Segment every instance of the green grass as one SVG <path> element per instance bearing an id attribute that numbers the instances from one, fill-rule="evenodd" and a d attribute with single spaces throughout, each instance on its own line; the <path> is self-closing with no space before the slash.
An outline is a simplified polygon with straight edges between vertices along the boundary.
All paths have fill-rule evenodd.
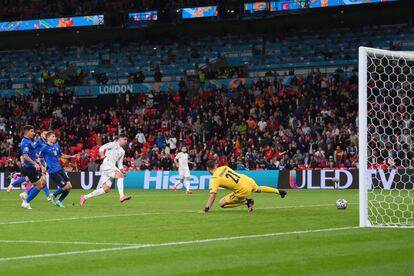
<path id="1" fill-rule="evenodd" d="M 195 191 L 193 195 L 187 197 L 183 192 L 161 191 L 130 191 L 134 199 L 123 204 L 118 203 L 116 191 L 89 201 L 83 209 L 78 206 L 80 191 L 73 191 L 66 200 L 66 208 L 62 209 L 52 206 L 41 193 L 32 203 L 33 210 L 24 210 L 19 207 L 18 192 L 0 192 L 0 275 L 277 275 L 414 275 L 414 229 L 362 229 L 356 228 L 319 232 L 302 232 L 308 230 L 352 227 L 358 225 L 358 192 L 353 190 L 339 191 L 296 190 L 289 192 L 288 197 L 282 200 L 274 195 L 266 194 L 254 195 L 256 204 L 254 214 L 248 214 L 244 206 L 234 209 L 220 209 L 216 204 L 209 214 L 197 214 L 204 205 L 208 195 L 208 191 Z M 271 236 L 181 244 L 174 244 L 123 250 L 132 244 L 155 244 L 263 234 L 278 233 Z M 347 210 L 337 210 L 334 205 L 337 198 L 344 198 L 351 202 Z M 105 243 L 126 243 L 125 245 L 111 244 L 58 244 L 51 241 Z M 1 260 L 8 257 L 31 256 L 49 254 L 38 258 Z M 81 253 L 86 251 L 106 248 L 119 248 L 112 251 Z M 79 254 L 53 256 L 53 254 L 79 250 Z M 19 243 L 15 240 L 50 241 L 46 243 Z"/>

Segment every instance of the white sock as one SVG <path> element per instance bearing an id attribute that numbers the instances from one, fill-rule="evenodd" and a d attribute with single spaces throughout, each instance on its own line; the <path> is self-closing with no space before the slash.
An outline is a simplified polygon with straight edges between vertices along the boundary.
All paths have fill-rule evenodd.
<path id="1" fill-rule="evenodd" d="M 98 189 L 97 189 L 90 193 L 86 195 L 85 196 L 86 200 L 87 199 L 98 196 L 106 193 L 105 192 L 103 189 L 104 188 L 100 188 Z"/>
<path id="2" fill-rule="evenodd" d="M 182 183 L 182 179 L 179 179 L 174 185 L 174 187 L 176 187 L 180 184 Z"/>
<path id="3" fill-rule="evenodd" d="M 117 187 L 119 194 L 120 197 L 124 196 L 124 180 L 123 178 L 119 178 L 118 180 L 117 178 Z"/>
<path id="4" fill-rule="evenodd" d="M 186 190 L 189 191 L 190 191 L 190 182 L 187 178 L 185 181 Z"/>

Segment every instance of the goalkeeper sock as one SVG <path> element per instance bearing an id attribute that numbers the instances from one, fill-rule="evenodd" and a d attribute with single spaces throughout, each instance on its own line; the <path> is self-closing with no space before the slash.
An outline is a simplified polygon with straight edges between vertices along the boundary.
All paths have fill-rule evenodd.
<path id="1" fill-rule="evenodd" d="M 245 203 L 243 202 L 241 203 L 233 203 L 224 205 L 223 208 L 234 208 L 239 206 Z"/>
<path id="2" fill-rule="evenodd" d="M 98 196 L 106 193 L 105 192 L 103 189 L 104 188 L 100 188 L 98 189 L 97 189 L 94 191 L 86 195 L 85 194 L 85 199 L 87 199 Z"/>
<path id="3" fill-rule="evenodd" d="M 274 193 L 279 194 L 279 190 L 278 189 L 266 186 L 260 186 L 262 194 L 263 193 Z"/>
<path id="4" fill-rule="evenodd" d="M 117 178 L 117 187 L 119 194 L 120 197 L 124 196 L 124 180 L 123 178 L 119 178 L 118 180 Z"/>

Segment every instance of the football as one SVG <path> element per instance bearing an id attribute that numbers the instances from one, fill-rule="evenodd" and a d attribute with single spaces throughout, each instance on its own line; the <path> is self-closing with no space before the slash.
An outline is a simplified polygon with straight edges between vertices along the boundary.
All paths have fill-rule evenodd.
<path id="1" fill-rule="evenodd" d="M 346 209 L 348 204 L 347 200 L 343 199 L 339 199 L 336 201 L 336 205 L 337 209 Z"/>

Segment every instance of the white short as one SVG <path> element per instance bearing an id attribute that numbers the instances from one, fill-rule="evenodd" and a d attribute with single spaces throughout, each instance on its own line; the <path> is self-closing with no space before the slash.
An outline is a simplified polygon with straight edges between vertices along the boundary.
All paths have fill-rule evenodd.
<path id="1" fill-rule="evenodd" d="M 101 176 L 97 188 L 101 188 L 103 184 L 107 184 L 110 188 L 111 187 L 115 179 L 115 175 L 117 171 L 113 169 L 101 169 L 100 172 L 101 172 Z"/>
<path id="2" fill-rule="evenodd" d="M 182 179 L 189 177 L 190 177 L 190 172 L 189 168 L 179 168 L 178 172 L 179 174 L 179 178 Z"/>

